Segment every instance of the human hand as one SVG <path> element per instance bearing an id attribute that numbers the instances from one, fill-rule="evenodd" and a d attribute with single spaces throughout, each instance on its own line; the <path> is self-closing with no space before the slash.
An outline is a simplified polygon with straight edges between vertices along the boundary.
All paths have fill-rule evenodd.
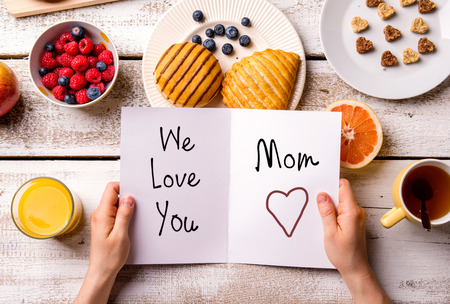
<path id="1" fill-rule="evenodd" d="M 82 286 L 74 303 L 106 303 L 117 274 L 125 263 L 129 253 L 130 247 L 130 242 L 128 232 L 128 226 L 134 211 L 135 202 L 133 198 L 129 196 L 124 197 L 118 205 L 118 199 L 120 183 L 116 182 L 110 182 L 106 187 L 98 207 L 91 215 L 91 242 L 89 268 Z"/>
<path id="2" fill-rule="evenodd" d="M 366 214 L 365 210 L 358 205 L 354 198 L 350 184 L 347 179 L 340 179 L 339 192 L 339 202 L 336 209 L 330 197 L 325 193 L 319 193 L 317 197 L 318 208 L 322 219 L 324 231 L 324 242 L 327 255 L 333 265 L 339 270 L 342 275 L 349 273 L 360 273 L 364 274 L 368 268 L 368 263 L 366 247 L 365 228 Z"/>
<path id="3" fill-rule="evenodd" d="M 110 182 L 106 187 L 98 207 L 91 215 L 91 236 L 90 265 L 89 267 L 100 275 L 107 277 L 116 276 L 125 263 L 129 253 L 130 243 L 128 233 L 128 228 L 134 209 L 134 200 L 131 196 L 124 197 L 117 207 L 120 184 L 117 182 Z"/>
<path id="4" fill-rule="evenodd" d="M 338 270 L 344 279 L 356 303 L 392 303 L 383 289 L 380 284 L 368 262 L 365 232 L 366 214 L 365 210 L 356 203 L 350 184 L 346 179 L 341 178 L 339 188 L 339 202 L 336 209 L 329 195 L 325 193 L 318 193 L 317 198 L 318 208 L 323 222 L 325 250 L 330 261 Z"/>

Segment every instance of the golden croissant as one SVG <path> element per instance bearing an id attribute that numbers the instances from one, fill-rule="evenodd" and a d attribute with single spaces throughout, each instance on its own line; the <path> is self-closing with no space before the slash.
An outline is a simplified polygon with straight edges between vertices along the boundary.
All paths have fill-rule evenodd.
<path id="1" fill-rule="evenodd" d="M 213 54 L 201 45 L 189 42 L 174 44 L 165 51 L 158 62 L 154 72 L 156 85 L 164 97 L 177 107 L 202 107 L 208 104 L 212 99 L 220 90 L 223 77 L 221 66 Z"/>
<path id="2" fill-rule="evenodd" d="M 222 83 L 222 89 L 223 103 L 230 108 L 280 109 L 286 109 L 294 86 L 300 60 L 299 54 L 277 50 L 268 49 L 261 52 L 255 52 L 250 56 L 242 58 L 239 62 L 234 63 L 231 69 L 226 72 L 225 77 Z"/>

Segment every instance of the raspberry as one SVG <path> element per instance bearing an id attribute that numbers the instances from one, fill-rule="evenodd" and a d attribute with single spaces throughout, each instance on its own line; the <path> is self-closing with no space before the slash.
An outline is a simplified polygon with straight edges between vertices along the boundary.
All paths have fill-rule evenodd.
<path id="1" fill-rule="evenodd" d="M 50 52 L 45 52 L 43 56 L 41 58 L 41 66 L 51 70 L 57 67 L 58 65 L 57 61 L 53 58 L 53 54 Z"/>
<path id="2" fill-rule="evenodd" d="M 94 46 L 93 55 L 96 57 L 98 57 L 102 52 L 106 50 L 106 47 L 102 44 L 95 44 Z"/>
<path id="3" fill-rule="evenodd" d="M 84 104 L 91 101 L 87 95 L 87 89 L 82 89 L 78 91 L 77 90 L 76 95 L 75 93 L 77 103 L 82 104 Z"/>
<path id="4" fill-rule="evenodd" d="M 60 75 L 59 75 L 61 70 L 62 70 L 62 67 L 58 67 L 54 69 L 53 72 L 54 73 L 58 75 L 59 76 L 62 76 Z"/>
<path id="5" fill-rule="evenodd" d="M 94 48 L 94 45 L 91 39 L 87 38 L 84 38 L 80 40 L 79 45 L 79 49 L 82 54 L 87 54 L 91 53 Z"/>
<path id="6" fill-rule="evenodd" d="M 97 83 L 101 82 L 102 78 L 102 76 L 100 72 L 95 68 L 91 68 L 87 70 L 85 74 L 85 77 L 88 82 L 96 84 Z"/>
<path id="7" fill-rule="evenodd" d="M 46 88 L 51 89 L 52 89 L 58 85 L 58 75 L 55 73 L 51 72 L 43 76 L 42 81 L 42 83 Z"/>
<path id="8" fill-rule="evenodd" d="M 105 50 L 98 56 L 98 60 L 101 61 L 102 61 L 106 64 L 109 65 L 113 63 L 113 53 L 109 50 Z"/>
<path id="9" fill-rule="evenodd" d="M 70 55 L 66 53 L 65 53 L 60 56 L 59 63 L 62 67 L 69 68 L 71 67 L 71 64 L 74 59 L 74 56 Z"/>
<path id="10" fill-rule="evenodd" d="M 92 68 L 96 68 L 97 63 L 98 61 L 97 57 L 92 56 L 88 56 L 87 58 L 89 63 L 89 67 Z"/>
<path id="11" fill-rule="evenodd" d="M 76 56 L 79 52 L 80 51 L 78 45 L 75 41 L 73 41 L 64 45 L 64 49 L 67 54 L 74 56 Z"/>
<path id="12" fill-rule="evenodd" d="M 62 76 L 66 76 L 70 79 L 74 74 L 74 71 L 70 68 L 62 68 L 59 73 L 60 78 Z"/>
<path id="13" fill-rule="evenodd" d="M 55 49 L 57 54 L 61 54 L 64 53 L 64 46 L 61 42 L 60 40 L 56 40 L 54 44 Z"/>
<path id="14" fill-rule="evenodd" d="M 108 82 L 112 80 L 114 78 L 115 68 L 113 65 L 109 65 L 105 71 L 101 72 L 102 78 L 102 79 L 104 82 Z"/>
<path id="15" fill-rule="evenodd" d="M 74 40 L 70 33 L 68 32 L 61 34 L 59 41 L 60 39 L 61 44 L 64 45 L 67 43 L 74 41 Z"/>
<path id="16" fill-rule="evenodd" d="M 79 73 L 77 73 L 71 77 L 70 80 L 70 88 L 71 88 L 76 91 L 82 89 L 86 86 L 87 82 L 83 74 Z"/>
<path id="17" fill-rule="evenodd" d="M 63 101 L 65 96 L 67 93 L 67 88 L 60 85 L 56 86 L 52 89 L 52 92 L 54 96 L 57 100 Z"/>
<path id="18" fill-rule="evenodd" d="M 92 84 L 88 87 L 97 87 L 100 91 L 102 95 L 104 93 L 106 89 L 105 90 L 105 86 L 103 82 L 101 82 L 96 84 Z"/>
<path id="19" fill-rule="evenodd" d="M 89 63 L 87 59 L 84 55 L 77 55 L 73 60 L 71 63 L 71 67 L 76 71 L 80 71 L 81 72 L 87 70 L 89 66 Z"/>

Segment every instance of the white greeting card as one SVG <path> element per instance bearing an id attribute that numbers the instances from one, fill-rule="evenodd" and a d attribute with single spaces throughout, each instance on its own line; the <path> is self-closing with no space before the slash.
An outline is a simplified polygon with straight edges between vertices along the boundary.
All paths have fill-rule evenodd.
<path id="1" fill-rule="evenodd" d="M 316 195 L 324 190 L 337 202 L 339 178 L 340 130 L 341 113 L 256 110 L 215 109 L 139 108 L 123 108 L 122 113 L 121 158 L 121 195 L 132 195 L 136 200 L 136 209 L 130 226 L 131 248 L 128 264 L 208 263 L 243 263 L 288 266 L 332 268 L 324 252 L 322 222 L 316 205 Z"/>

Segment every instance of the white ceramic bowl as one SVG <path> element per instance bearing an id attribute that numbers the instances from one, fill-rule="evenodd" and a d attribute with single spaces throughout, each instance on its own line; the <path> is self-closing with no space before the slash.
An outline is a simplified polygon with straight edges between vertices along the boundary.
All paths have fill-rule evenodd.
<path id="1" fill-rule="evenodd" d="M 92 24 L 82 21 L 65 21 L 54 25 L 45 30 L 38 38 L 32 48 L 29 57 L 29 66 L 30 76 L 33 83 L 39 94 L 49 101 L 55 104 L 66 107 L 75 108 L 87 107 L 98 102 L 108 95 L 117 79 L 119 68 L 119 60 L 117 51 L 111 39 L 101 30 Z M 100 97 L 85 104 L 68 104 L 55 98 L 50 90 L 43 86 L 42 82 L 42 78 L 39 73 L 40 66 L 40 59 L 45 52 L 45 45 L 48 43 L 52 43 L 58 39 L 64 32 L 70 32 L 72 27 L 76 25 L 79 25 L 83 27 L 85 32 L 85 37 L 90 38 L 94 44 L 100 43 L 113 53 L 115 71 L 114 78 L 109 82 L 105 84 L 105 92 Z"/>

